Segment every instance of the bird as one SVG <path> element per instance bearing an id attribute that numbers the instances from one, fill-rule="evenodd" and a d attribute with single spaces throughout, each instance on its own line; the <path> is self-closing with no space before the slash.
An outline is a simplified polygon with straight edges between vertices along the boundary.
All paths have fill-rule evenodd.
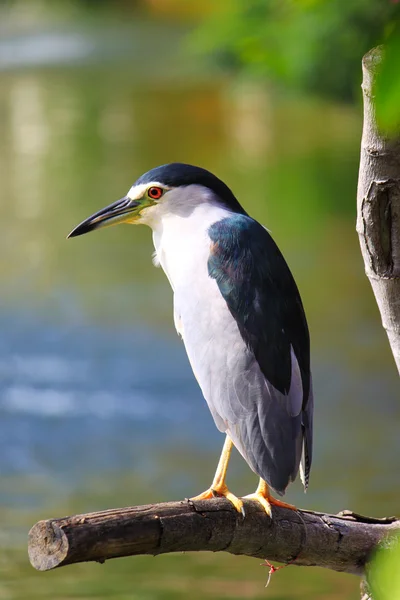
<path id="1" fill-rule="evenodd" d="M 239 513 L 245 514 L 243 500 L 231 492 L 225 482 L 232 446 L 236 448 L 259 479 L 256 491 L 244 497 L 257 502 L 271 518 L 273 506 L 297 509 L 272 495 L 272 491 L 283 497 L 288 485 L 295 480 L 299 471 L 305 492 L 308 486 L 312 460 L 313 396 L 310 360 L 310 336 L 301 297 L 290 269 L 268 230 L 246 212 L 229 187 L 220 179 L 204 168 L 182 163 L 170 163 L 151 169 L 137 179 L 125 196 L 87 218 L 72 230 L 68 237 L 73 238 L 101 228 L 122 223 L 147 225 L 151 228 L 155 251 L 153 258 L 154 264 L 163 268 L 172 288 L 175 327 L 185 346 L 189 361 L 217 428 L 226 435 L 218 466 L 210 488 L 194 497 L 193 501 L 225 496 Z"/>

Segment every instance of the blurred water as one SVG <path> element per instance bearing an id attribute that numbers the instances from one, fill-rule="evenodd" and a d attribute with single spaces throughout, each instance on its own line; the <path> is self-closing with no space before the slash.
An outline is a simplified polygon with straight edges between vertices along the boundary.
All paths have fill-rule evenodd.
<path id="1" fill-rule="evenodd" d="M 400 411 L 397 376 L 374 300 L 364 275 L 355 229 L 355 194 L 360 126 L 360 110 L 296 98 L 285 99 L 254 82 L 221 78 L 185 78 L 187 64 L 153 77 L 133 53 L 130 61 L 83 63 L 67 69 L 13 68 L 18 57 L 9 41 L 0 43 L 0 60 L 8 63 L 0 81 L 0 288 L 0 481 L 0 528 L 3 532 L 21 529 L 21 517 L 7 511 L 22 510 L 27 525 L 42 516 L 70 510 L 183 497 L 199 492 L 211 481 L 221 441 L 192 375 L 182 346 L 173 329 L 171 292 L 162 272 L 152 267 L 150 233 L 143 228 L 118 227 L 66 242 L 65 235 L 82 219 L 125 193 L 139 174 L 158 164 L 180 159 L 212 169 L 232 187 L 247 210 L 271 229 L 296 277 L 310 322 L 316 403 L 315 459 L 309 494 L 305 501 L 298 484 L 289 493 L 289 500 L 328 512 L 346 508 L 381 515 L 395 513 L 400 486 L 397 475 L 400 446 L 397 425 Z M 239 459 L 234 459 L 229 480 L 240 493 L 250 492 L 256 480 Z M 10 545 L 10 537 L 3 538 L 3 547 Z"/>
<path id="2" fill-rule="evenodd" d="M 0 468 L 3 473 L 38 473 L 53 477 L 58 470 L 70 481 L 93 469 L 130 468 L 132 464 L 120 447 L 125 443 L 142 444 L 157 432 L 157 443 L 162 444 L 164 428 L 173 436 L 173 430 L 188 422 L 197 420 L 203 411 L 199 392 L 193 382 L 188 369 L 182 369 L 184 358 L 177 343 L 157 335 L 150 330 L 104 331 L 100 328 L 86 327 L 63 329 L 54 324 L 29 322 L 25 316 L 13 315 L 12 319 L 1 324 L 5 341 L 0 350 L 0 374 L 2 381 L 0 440 Z M 161 369 L 154 364 L 154 346 L 163 357 Z M 72 460 L 74 456 L 82 456 L 79 461 Z M 201 432 L 197 427 L 195 435 L 200 436 Z M 95 446 L 96 453 L 89 451 Z"/>

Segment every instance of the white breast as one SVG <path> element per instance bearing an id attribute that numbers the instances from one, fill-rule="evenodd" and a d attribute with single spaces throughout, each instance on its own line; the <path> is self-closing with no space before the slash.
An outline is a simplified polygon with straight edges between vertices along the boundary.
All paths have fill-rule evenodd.
<path id="1" fill-rule="evenodd" d="M 204 188 L 192 185 L 192 194 L 188 201 L 187 188 L 185 188 L 185 204 L 180 205 L 179 190 L 174 191 L 174 211 L 169 211 L 166 206 L 157 220 L 149 223 L 153 229 L 153 241 L 155 248 L 155 263 L 160 265 L 166 274 L 174 291 L 179 287 L 190 284 L 199 285 L 199 280 L 209 279 L 207 267 L 211 242 L 207 231 L 212 224 L 232 214 L 229 210 L 217 204 L 204 201 Z M 197 187 L 201 190 L 196 195 Z"/>
<path id="2" fill-rule="evenodd" d="M 192 305 L 203 301 L 202 297 L 206 295 L 220 298 L 220 294 L 215 280 L 210 278 L 208 272 L 208 263 L 211 242 L 208 233 L 209 226 L 230 214 L 223 208 L 207 206 L 197 206 L 189 218 L 184 219 L 175 215 L 171 215 L 163 220 L 162 233 L 159 229 L 153 231 L 153 238 L 156 262 L 162 267 L 168 278 L 174 293 L 174 324 L 179 335 L 184 339 L 184 325 L 182 319 L 182 308 L 188 304 Z"/>
<path id="3" fill-rule="evenodd" d="M 216 280 L 208 275 L 208 264 L 211 242 L 208 232 L 209 227 L 214 223 L 232 215 L 229 210 L 219 205 L 205 202 L 203 194 L 202 202 L 194 206 L 189 212 L 169 211 L 150 223 L 153 229 L 153 239 L 156 252 L 156 260 L 166 273 L 174 292 L 174 320 L 178 334 L 182 336 L 191 366 L 219 429 L 225 432 L 226 424 L 212 397 L 217 394 L 222 402 L 225 394 L 218 382 L 224 381 L 229 372 L 231 359 L 226 355 L 226 347 L 221 341 L 226 339 L 230 349 L 235 357 L 244 355 L 245 345 L 241 337 L 236 323 L 227 307 L 226 302 L 220 292 Z"/>

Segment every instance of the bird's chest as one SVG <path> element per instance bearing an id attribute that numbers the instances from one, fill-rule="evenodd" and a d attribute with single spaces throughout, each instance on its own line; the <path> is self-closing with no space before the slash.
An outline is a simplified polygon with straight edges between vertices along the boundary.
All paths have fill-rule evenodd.
<path id="1" fill-rule="evenodd" d="M 196 232 L 192 230 L 186 231 L 178 231 L 174 228 L 165 229 L 161 234 L 155 231 L 153 234 L 153 239 L 155 250 L 154 262 L 162 267 L 175 293 L 187 288 L 195 290 L 199 286 L 204 285 L 208 278 L 208 261 L 210 253 L 210 245 L 211 241 L 206 231 Z"/>
<path id="2" fill-rule="evenodd" d="M 174 293 L 174 318 L 177 331 L 184 339 L 186 345 L 188 330 L 195 325 L 199 329 L 214 329 L 216 323 L 221 321 L 220 316 L 226 305 L 222 297 L 215 280 L 209 276 L 209 264 L 212 242 L 209 232 L 211 225 L 223 219 L 229 214 L 225 209 L 218 206 L 205 205 L 197 207 L 187 218 L 180 218 L 169 215 L 163 219 L 159 226 L 153 229 L 153 240 L 155 248 L 155 262 L 162 267 L 168 278 Z"/>
<path id="3" fill-rule="evenodd" d="M 155 249 L 155 263 L 160 265 L 166 274 L 174 291 L 184 287 L 200 285 L 209 279 L 208 274 L 208 262 L 210 254 L 211 240 L 208 229 L 215 223 L 223 219 L 231 213 L 219 205 L 201 202 L 190 207 L 188 212 L 178 210 L 179 206 L 173 207 L 163 213 L 158 221 L 153 224 L 153 241 Z"/>
<path id="4" fill-rule="evenodd" d="M 208 265 L 211 241 L 206 230 L 200 231 L 192 231 L 183 233 L 164 231 L 162 235 L 152 234 L 155 248 L 155 262 L 161 266 L 167 276 L 174 293 L 174 319 L 176 330 L 185 341 L 185 330 L 196 321 L 198 327 L 206 326 L 206 324 L 211 317 L 211 308 L 215 309 L 216 299 L 220 302 L 222 298 L 217 287 L 215 280 L 211 279 L 208 272 Z"/>

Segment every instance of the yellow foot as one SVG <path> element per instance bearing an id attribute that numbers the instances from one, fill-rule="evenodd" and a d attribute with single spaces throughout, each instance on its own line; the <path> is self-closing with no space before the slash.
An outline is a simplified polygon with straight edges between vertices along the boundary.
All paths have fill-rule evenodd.
<path id="1" fill-rule="evenodd" d="M 211 488 L 200 494 L 196 496 L 189 499 L 193 501 L 210 499 L 216 497 L 224 497 L 231 502 L 235 509 L 244 517 L 245 513 L 243 504 L 242 500 L 237 497 L 231 493 L 225 484 Z"/>
<path id="2" fill-rule="evenodd" d="M 281 501 L 271 496 L 267 496 L 261 492 L 256 492 L 249 495 L 244 496 L 244 498 L 256 501 L 261 505 L 264 510 L 268 515 L 268 516 L 272 517 L 271 505 L 289 509 L 293 510 L 297 510 L 295 506 Z"/>
<path id="3" fill-rule="evenodd" d="M 279 500 L 271 496 L 270 496 L 268 500 L 269 500 L 270 504 L 280 507 L 285 508 L 292 510 L 297 510 L 297 507 L 293 505 Z"/>

